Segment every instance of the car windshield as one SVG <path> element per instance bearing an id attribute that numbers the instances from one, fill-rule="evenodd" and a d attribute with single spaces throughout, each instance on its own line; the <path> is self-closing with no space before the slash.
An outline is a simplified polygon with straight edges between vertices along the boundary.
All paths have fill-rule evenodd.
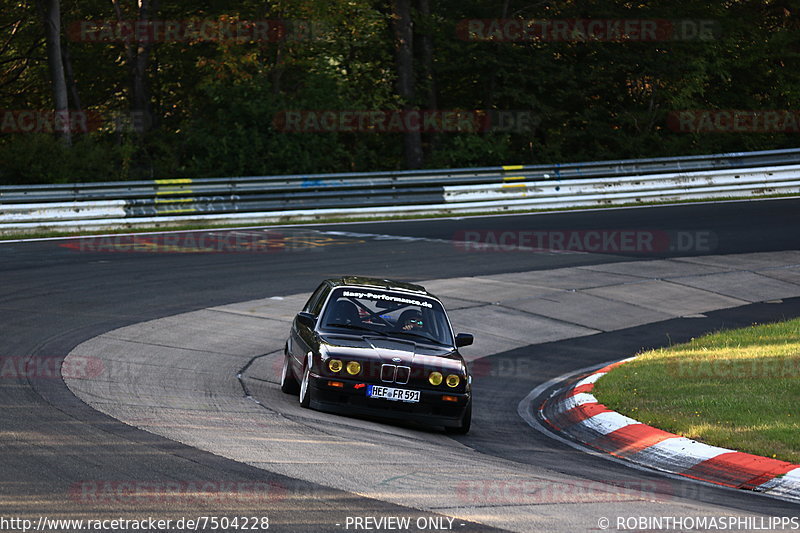
<path id="1" fill-rule="evenodd" d="M 452 333 L 443 308 L 438 301 L 417 295 L 396 292 L 362 288 L 340 288 L 333 291 L 320 322 L 324 331 L 346 330 L 350 333 L 376 334 L 386 336 L 395 336 L 418 342 L 429 342 L 442 345 L 453 346 Z"/>

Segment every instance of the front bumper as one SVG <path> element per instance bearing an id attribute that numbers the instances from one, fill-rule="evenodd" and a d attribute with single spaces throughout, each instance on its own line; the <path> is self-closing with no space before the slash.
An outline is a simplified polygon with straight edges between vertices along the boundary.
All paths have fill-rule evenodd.
<path id="1" fill-rule="evenodd" d="M 311 373 L 309 383 L 311 390 L 311 407 L 315 409 L 349 415 L 373 416 L 387 419 L 415 421 L 430 425 L 441 425 L 451 427 L 459 426 L 463 416 L 471 401 L 471 393 L 456 393 L 445 390 L 437 391 L 416 388 L 412 386 L 378 383 L 374 384 L 402 388 L 420 390 L 420 401 L 414 403 L 366 397 L 367 383 L 355 380 L 320 376 Z M 335 387 L 327 384 L 332 381 L 342 383 L 343 387 Z M 456 398 L 455 402 L 442 400 L 444 395 Z"/>

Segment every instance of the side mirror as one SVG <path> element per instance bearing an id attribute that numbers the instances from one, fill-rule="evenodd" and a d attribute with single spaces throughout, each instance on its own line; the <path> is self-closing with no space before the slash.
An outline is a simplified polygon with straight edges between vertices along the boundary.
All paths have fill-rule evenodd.
<path id="1" fill-rule="evenodd" d="M 468 346 L 473 344 L 474 338 L 472 334 L 464 333 L 457 333 L 455 340 L 456 347 L 461 347 Z"/>
<path id="2" fill-rule="evenodd" d="M 316 318 L 313 314 L 306 312 L 301 312 L 296 315 L 296 319 L 298 323 L 310 329 L 314 329 L 316 322 Z"/>

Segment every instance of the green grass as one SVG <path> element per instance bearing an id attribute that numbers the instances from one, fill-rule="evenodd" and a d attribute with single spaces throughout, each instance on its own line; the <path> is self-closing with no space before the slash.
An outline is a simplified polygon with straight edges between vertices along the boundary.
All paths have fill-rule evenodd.
<path id="1" fill-rule="evenodd" d="M 688 343 L 643 353 L 635 360 L 618 367 L 598 380 L 593 393 L 599 402 L 614 410 L 649 425 L 712 445 L 724 447 L 800 464 L 800 318 L 789 321 L 721 332 L 695 339 Z"/>
<path id="2" fill-rule="evenodd" d="M 561 211 L 577 211 L 593 209 L 636 207 L 695 203 L 704 202 L 741 201 L 759 199 L 786 198 L 800 196 L 795 194 L 776 194 L 774 195 L 760 195 L 752 198 L 728 197 L 709 199 L 683 200 L 664 202 L 639 202 L 566 208 L 495 211 L 478 211 L 466 213 L 450 213 L 419 215 L 396 215 L 353 217 L 321 217 L 310 220 L 299 220 L 289 217 L 273 222 L 250 224 L 237 223 L 223 224 L 206 224 L 196 223 L 190 224 L 170 223 L 105 230 L 68 231 L 64 230 L 17 232 L 8 232 L 0 234 L 0 241 L 7 240 L 77 236 L 105 235 L 154 232 L 152 231 L 174 231 L 278 226 L 283 225 L 305 225 L 350 222 L 396 221 L 421 219 L 469 217 L 497 215 L 515 215 Z"/>

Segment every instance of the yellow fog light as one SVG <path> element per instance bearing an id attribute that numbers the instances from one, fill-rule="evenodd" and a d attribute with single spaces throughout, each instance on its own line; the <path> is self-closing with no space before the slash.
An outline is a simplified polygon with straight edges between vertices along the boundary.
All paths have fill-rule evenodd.
<path id="1" fill-rule="evenodd" d="M 429 374 L 429 381 L 432 385 L 437 386 L 441 384 L 443 380 L 443 377 L 441 373 L 434 371 Z"/>
<path id="2" fill-rule="evenodd" d="M 460 382 L 460 377 L 457 375 L 452 374 L 447 376 L 446 382 L 447 386 L 453 388 L 458 386 Z"/>
<path id="3" fill-rule="evenodd" d="M 335 359 L 331 359 L 328 363 L 328 367 L 332 372 L 336 373 L 340 372 L 343 366 L 342 361 L 340 360 Z"/>
<path id="4" fill-rule="evenodd" d="M 347 372 L 351 375 L 357 375 L 361 370 L 361 366 L 359 362 L 353 361 L 351 361 L 347 363 L 346 368 Z"/>

